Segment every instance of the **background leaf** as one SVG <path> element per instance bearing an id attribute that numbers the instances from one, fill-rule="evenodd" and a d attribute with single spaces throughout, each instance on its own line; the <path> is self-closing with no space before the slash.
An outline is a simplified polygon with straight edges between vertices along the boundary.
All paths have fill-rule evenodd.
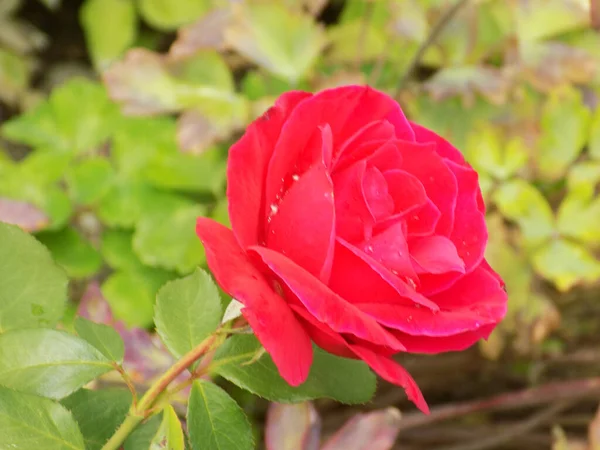
<path id="1" fill-rule="evenodd" d="M 85 340 L 102 353 L 109 360 L 121 363 L 123 360 L 125 350 L 123 341 L 116 330 L 109 326 L 97 323 L 79 317 L 75 319 L 74 327 L 77 333 L 81 338 Z"/>
<path id="2" fill-rule="evenodd" d="M 199 380 L 194 383 L 189 401 L 187 420 L 192 448 L 196 450 L 252 450 L 254 446 L 251 427 L 243 411 L 231 397 L 223 390 L 209 381 Z"/>
<path id="3" fill-rule="evenodd" d="M 176 357 L 180 357 L 191 350 L 206 338 L 218 327 L 222 314 L 221 300 L 218 290 L 211 277 L 204 271 L 198 269 L 187 277 L 170 282 L 160 289 L 157 296 L 154 318 L 157 330 L 166 346 Z"/>
<path id="4" fill-rule="evenodd" d="M 250 365 L 241 365 L 251 360 L 261 347 L 254 335 L 235 335 L 228 339 L 225 344 L 218 349 L 211 365 L 211 371 L 242 388 L 271 401 L 286 402 L 295 402 L 324 397 L 351 404 L 367 402 L 375 392 L 376 384 L 376 377 L 364 363 L 360 361 L 337 357 L 315 347 L 314 359 L 307 381 L 298 387 L 294 388 L 288 385 L 280 376 L 270 357 L 266 354 Z"/>
<path id="5" fill-rule="evenodd" d="M 184 450 L 184 436 L 180 421 L 175 411 L 171 405 L 168 405 L 163 411 L 163 419 L 157 432 L 150 444 L 149 450 L 159 450 L 163 449 L 174 450 Z"/>
<path id="6" fill-rule="evenodd" d="M 0 448 L 15 449 L 80 450 L 86 450 L 83 438 L 73 417 L 69 411 L 59 404 L 51 400 L 14 391 L 8 388 L 0 386 L 0 430 Z"/>
<path id="7" fill-rule="evenodd" d="M 110 388 L 98 390 L 81 389 L 60 401 L 70 411 L 78 424 L 84 439 L 86 450 L 100 450 L 124 419 L 130 407 L 132 400 L 130 392 L 125 389 Z"/>
<path id="8" fill-rule="evenodd" d="M 25 330 L 14 330 L 0 335 L 0 385 L 15 389 L 20 391 L 57 399 L 63 398 L 97 377 L 113 369 L 108 359 L 84 340 L 62 331 L 43 329 L 29 329 Z"/>
<path id="9" fill-rule="evenodd" d="M 63 271 L 53 262 L 49 252 L 37 241 L 14 225 L 5 224 L 0 222 L 0 333 L 13 329 L 20 328 L 42 326 L 54 326 L 62 316 L 67 296 L 67 280 Z"/>

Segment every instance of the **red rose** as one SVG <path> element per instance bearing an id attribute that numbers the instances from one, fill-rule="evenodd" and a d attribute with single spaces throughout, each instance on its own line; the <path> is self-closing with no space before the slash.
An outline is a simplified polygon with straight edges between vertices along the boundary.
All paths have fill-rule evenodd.
<path id="1" fill-rule="evenodd" d="M 242 313 L 288 383 L 297 386 L 306 379 L 312 360 L 311 340 L 324 349 L 338 355 L 362 359 L 384 379 L 404 387 L 409 398 L 423 411 L 429 410 L 415 381 L 390 355 L 400 352 L 435 353 L 465 349 L 488 335 L 505 314 L 507 298 L 502 281 L 483 258 L 487 237 L 483 203 L 476 172 L 467 164 L 458 150 L 434 133 L 407 120 L 397 103 L 390 97 L 369 87 L 347 86 L 317 93 L 291 92 L 282 95 L 271 109 L 249 126 L 244 136 L 230 149 L 227 192 L 232 230 L 206 218 L 199 218 L 196 230 L 206 249 L 208 264 L 222 288 L 245 306 Z"/>

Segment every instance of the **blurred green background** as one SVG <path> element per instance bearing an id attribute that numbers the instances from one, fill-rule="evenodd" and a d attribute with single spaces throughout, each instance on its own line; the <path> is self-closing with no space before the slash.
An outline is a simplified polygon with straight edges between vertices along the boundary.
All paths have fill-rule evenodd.
<path id="1" fill-rule="evenodd" d="M 463 354 L 403 358 L 434 408 L 558 382 L 551 394 L 532 409 L 530 402 L 517 402 L 508 414 L 484 407 L 453 422 L 453 434 L 437 423 L 401 433 L 402 448 L 438 448 L 522 424 L 561 396 L 574 399 L 571 412 L 533 425 L 508 444 L 499 443 L 476 448 L 515 448 L 599 449 L 600 436 L 586 438 L 598 402 L 600 359 L 600 195 L 600 33 L 592 24 L 600 24 L 600 7 L 595 0 L 278 0 L 0 0 L 0 220 L 17 223 L 43 241 L 71 277 L 72 314 L 90 282 L 97 282 L 115 317 L 131 327 L 151 328 L 155 293 L 162 284 L 205 263 L 203 249 L 194 232 L 195 217 L 205 214 L 227 224 L 225 177 L 227 148 L 279 94 L 291 89 L 317 90 L 338 85 L 367 83 L 396 97 L 411 119 L 435 130 L 461 149 L 478 172 L 487 205 L 490 236 L 487 258 L 506 280 L 510 300 L 508 317 L 487 342 Z M 334 427 L 355 410 L 323 403 L 324 427 Z M 370 408 L 404 403 L 399 393 L 384 385 Z M 249 409 L 254 399 L 241 399 Z"/>

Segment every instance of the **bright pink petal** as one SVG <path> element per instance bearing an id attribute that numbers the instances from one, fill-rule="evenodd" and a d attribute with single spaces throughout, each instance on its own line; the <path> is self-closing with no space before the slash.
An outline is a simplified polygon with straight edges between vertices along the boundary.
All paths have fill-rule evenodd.
<path id="1" fill-rule="evenodd" d="M 231 230 L 210 219 L 198 218 L 196 230 L 205 247 L 208 265 L 222 289 L 244 305 L 242 312 L 260 341 L 271 356 L 281 375 L 290 385 L 296 386 L 306 381 L 312 362 L 312 345 L 308 334 L 298 321 L 283 298 L 274 291 L 261 274 L 252 264 L 244 252 L 239 246 Z"/>
<path id="2" fill-rule="evenodd" d="M 308 92 L 288 92 L 280 97 L 274 106 L 248 127 L 246 132 L 240 140 L 232 146 L 229 152 L 228 167 L 228 183 L 227 192 L 229 212 L 233 230 L 239 244 L 243 247 L 257 243 L 259 239 L 259 232 L 262 222 L 262 208 L 264 183 L 267 167 L 283 125 L 289 115 L 299 102 L 312 95 Z"/>
<path id="3" fill-rule="evenodd" d="M 335 139 L 334 154 L 336 153 L 335 146 L 343 144 L 360 129 L 373 121 L 386 120 L 394 126 L 397 137 L 410 141 L 414 140 L 414 133 L 398 104 L 390 97 L 367 86 L 345 86 L 322 91 L 298 105 L 291 114 L 283 127 L 278 141 L 273 152 L 267 171 L 265 196 L 267 204 L 274 203 L 284 184 L 294 172 L 300 174 L 311 166 L 314 159 L 313 145 L 309 144 L 318 131 L 319 126 L 328 124 Z"/>
<path id="4" fill-rule="evenodd" d="M 472 272 L 462 277 L 448 289 L 432 296 L 431 299 L 437 303 L 442 309 L 448 309 L 471 308 L 475 306 L 482 308 L 493 308 L 499 315 L 494 318 L 498 321 L 503 317 L 507 301 L 507 294 L 502 283 L 495 274 L 491 272 L 484 266 L 479 266 Z"/>
<path id="5" fill-rule="evenodd" d="M 497 323 L 497 307 L 492 311 L 488 308 L 432 311 L 426 308 L 412 306 L 408 307 L 397 304 L 373 303 L 355 304 L 360 309 L 375 319 L 384 326 L 415 336 L 444 337 L 475 330 L 484 325 Z"/>
<path id="6" fill-rule="evenodd" d="M 367 152 L 362 150 L 365 143 L 380 142 L 386 142 L 395 138 L 395 127 L 386 121 L 375 121 L 367 124 L 357 131 L 342 144 L 337 151 L 334 161 L 334 167 L 341 163 L 346 165 L 350 162 L 355 162 L 370 154 L 373 151 Z"/>
<path id="7" fill-rule="evenodd" d="M 412 263 L 408 245 L 401 224 L 394 224 L 365 242 L 357 246 L 371 258 L 380 263 L 391 272 L 405 280 L 409 279 L 416 284 L 418 283 L 418 278 Z"/>
<path id="8" fill-rule="evenodd" d="M 434 132 L 424 127 L 413 122 L 410 122 L 412 128 L 415 133 L 415 138 L 417 142 L 424 143 L 434 142 L 436 145 L 436 152 L 441 156 L 461 165 L 465 165 L 465 160 L 461 152 L 446 140 Z"/>
<path id="9" fill-rule="evenodd" d="M 403 170 L 390 170 L 383 173 L 387 183 L 389 192 L 394 201 L 396 214 L 409 214 L 410 212 L 422 207 L 428 202 L 428 198 L 424 186 L 418 178 Z"/>
<path id="10" fill-rule="evenodd" d="M 431 274 L 439 274 L 449 272 L 465 273 L 465 267 L 464 263 L 457 253 L 457 249 L 450 239 L 443 236 L 431 236 L 429 237 L 413 239 L 410 243 L 410 254 L 416 264 L 415 267 L 418 274 L 428 273 Z"/>
<path id="11" fill-rule="evenodd" d="M 299 178 L 289 190 L 280 204 L 274 207 L 270 219 L 269 230 L 266 243 L 267 247 L 284 254 L 315 276 L 327 283 L 331 269 L 335 239 L 335 214 L 333 194 L 333 184 L 322 161 L 314 165 L 311 169 Z"/>
<path id="12" fill-rule="evenodd" d="M 387 183 L 385 178 L 381 172 L 375 167 L 367 167 L 362 182 L 363 194 L 372 217 L 376 221 L 386 218 L 394 212 L 394 201 L 388 192 Z"/>
<path id="13" fill-rule="evenodd" d="M 407 352 L 425 354 L 436 354 L 445 352 L 462 351 L 470 347 L 482 339 L 487 339 L 492 331 L 496 327 L 495 323 L 487 325 L 482 325 L 479 329 L 449 336 L 438 337 L 420 336 L 414 336 L 399 332 L 395 333 L 407 348 Z"/>
<path id="14" fill-rule="evenodd" d="M 402 344 L 392 337 L 390 333 L 383 328 L 375 321 L 335 293 L 308 272 L 281 254 L 262 247 L 251 247 L 250 250 L 259 256 L 272 271 L 294 294 L 310 313 L 320 321 L 328 325 L 336 332 L 352 334 L 373 343 L 389 347 L 399 351 L 404 349 Z"/>
<path id="15" fill-rule="evenodd" d="M 361 240 L 367 235 L 371 234 L 374 221 L 370 211 L 364 194 L 363 185 L 363 181 L 366 169 L 366 163 L 363 161 L 341 172 L 336 173 L 333 178 L 335 197 L 336 225 L 336 234 L 350 241 Z"/>
<path id="16" fill-rule="evenodd" d="M 416 304 L 435 311 L 440 310 L 436 304 L 415 291 L 415 285 L 411 285 L 402 279 L 378 261 L 353 245 L 343 240 L 338 238 L 335 253 L 330 285 L 333 290 L 352 303 L 361 304 L 366 302 L 398 304 L 410 308 Z"/>
<path id="17" fill-rule="evenodd" d="M 429 408 L 417 384 L 407 371 L 400 365 L 388 357 L 383 356 L 359 345 L 349 345 L 353 352 L 365 362 L 379 375 L 390 383 L 403 387 L 409 399 L 425 414 L 429 414 Z"/>
<path id="18" fill-rule="evenodd" d="M 401 148 L 403 160 L 402 169 L 415 176 L 421 181 L 429 199 L 434 203 L 441 213 L 441 216 L 436 226 L 436 234 L 440 234 L 448 236 L 453 228 L 455 209 L 458 193 L 458 187 L 456 179 L 453 173 L 448 167 L 445 161 L 436 153 L 434 144 L 420 144 L 418 151 L 414 149 L 415 144 Z"/>

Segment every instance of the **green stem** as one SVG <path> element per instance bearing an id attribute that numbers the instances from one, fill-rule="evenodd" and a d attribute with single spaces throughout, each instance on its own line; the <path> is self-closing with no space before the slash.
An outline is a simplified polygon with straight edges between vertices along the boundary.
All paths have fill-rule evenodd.
<path id="1" fill-rule="evenodd" d="M 171 367 L 155 382 L 152 385 L 140 400 L 137 406 L 133 406 L 125 420 L 109 440 L 102 448 L 102 450 L 118 450 L 122 444 L 132 431 L 147 417 L 148 413 L 158 398 L 176 378 L 204 354 L 213 344 L 217 338 L 217 333 L 214 333 L 203 341 L 180 359 Z"/>

